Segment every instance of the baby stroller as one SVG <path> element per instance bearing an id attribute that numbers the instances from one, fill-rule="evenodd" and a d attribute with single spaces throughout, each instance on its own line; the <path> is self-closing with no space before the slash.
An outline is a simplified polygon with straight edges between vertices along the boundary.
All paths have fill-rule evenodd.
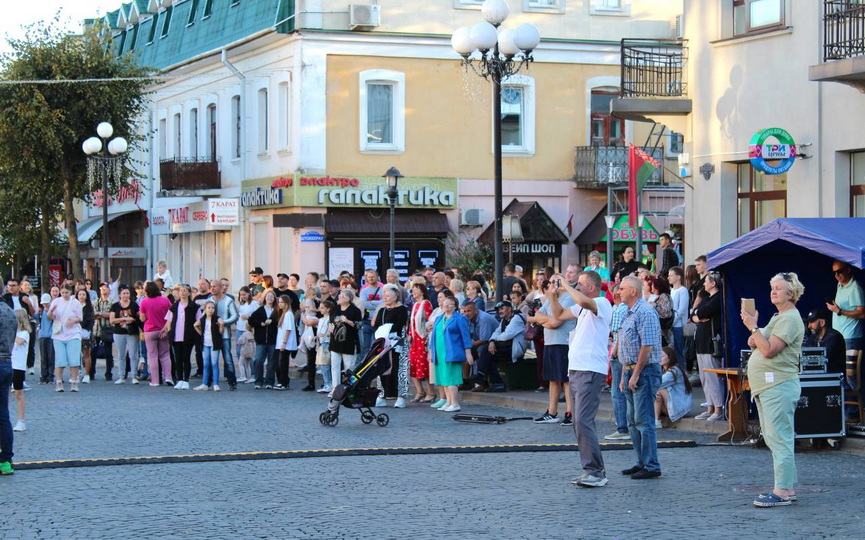
<path id="1" fill-rule="evenodd" d="M 365 424 L 370 424 L 375 420 L 380 427 L 386 426 L 389 422 L 389 416 L 383 413 L 376 415 L 371 408 L 375 403 L 380 392 L 373 383 L 377 377 L 388 371 L 389 367 L 388 353 L 392 349 L 393 345 L 387 337 L 390 331 L 391 324 L 386 324 L 377 330 L 375 339 L 366 355 L 355 369 L 347 369 L 342 372 L 340 384 L 336 386 L 327 410 L 320 414 L 319 420 L 322 425 L 334 427 L 338 424 L 340 406 L 352 409 L 358 409 L 361 413 L 361 421 Z"/>

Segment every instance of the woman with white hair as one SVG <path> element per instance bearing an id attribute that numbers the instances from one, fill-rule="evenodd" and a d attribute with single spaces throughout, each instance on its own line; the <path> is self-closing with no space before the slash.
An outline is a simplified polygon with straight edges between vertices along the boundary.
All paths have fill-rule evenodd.
<path id="1" fill-rule="evenodd" d="M 770 300 L 777 310 L 764 329 L 758 327 L 759 314 L 756 310 L 753 314 L 742 309 L 740 315 L 744 324 L 751 334 L 747 343 L 752 349 L 748 364 L 748 377 L 753 401 L 756 405 L 763 437 L 772 454 L 774 466 L 774 487 L 772 491 L 760 494 L 754 501 L 754 505 L 760 507 L 789 506 L 797 497 L 793 488 L 798 481 L 794 453 L 794 417 L 801 391 L 798 371 L 801 346 L 804 335 L 804 324 L 795 304 L 804 292 L 804 288 L 796 273 L 778 273 L 770 281 Z"/>
<path id="2" fill-rule="evenodd" d="M 600 252 L 595 250 L 589 254 L 589 265 L 584 268 L 584 271 L 595 271 L 600 275 L 602 282 L 606 282 L 610 281 L 610 273 L 608 268 L 601 266 L 601 256 Z"/>

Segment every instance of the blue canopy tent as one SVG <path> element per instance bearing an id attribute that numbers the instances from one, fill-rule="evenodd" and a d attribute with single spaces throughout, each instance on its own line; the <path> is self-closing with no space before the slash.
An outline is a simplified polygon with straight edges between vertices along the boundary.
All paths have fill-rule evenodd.
<path id="1" fill-rule="evenodd" d="M 747 347 L 748 333 L 740 318 L 741 298 L 754 298 L 761 326 L 765 326 L 775 311 L 769 300 L 769 279 L 780 272 L 796 272 L 806 291 L 796 306 L 803 316 L 813 309 L 824 306 L 826 298 L 834 299 L 837 283 L 832 273 L 832 262 L 836 259 L 848 263 L 857 269 L 854 276 L 862 285 L 865 281 L 865 218 L 779 218 L 708 254 L 708 267 L 721 273 L 724 297 L 725 353 L 725 366 L 732 367 L 740 365 L 739 351 Z"/>

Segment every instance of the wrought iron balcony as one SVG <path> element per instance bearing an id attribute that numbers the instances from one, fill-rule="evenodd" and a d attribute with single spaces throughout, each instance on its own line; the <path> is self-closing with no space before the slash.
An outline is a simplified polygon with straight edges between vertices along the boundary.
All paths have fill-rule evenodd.
<path id="1" fill-rule="evenodd" d="M 216 190 L 221 189 L 221 180 L 217 161 L 205 161 L 193 159 L 172 159 L 160 161 L 160 181 L 162 190 L 169 191 L 183 191 Z"/>
<path id="2" fill-rule="evenodd" d="M 686 81 L 688 50 L 684 40 L 633 39 L 621 39 L 621 81 L 620 98 L 611 102 L 611 114 L 616 117 L 634 121 L 651 122 L 672 117 L 681 118 L 691 113 L 693 103 L 688 97 L 688 85 Z M 668 125 L 670 120 L 664 120 L 660 122 Z"/>
<path id="3" fill-rule="evenodd" d="M 575 148 L 575 175 L 573 179 L 578 188 L 606 188 L 612 185 L 623 185 L 628 183 L 628 148 L 620 146 L 584 146 Z M 659 168 L 653 173 L 648 185 L 655 186 L 665 185 L 663 168 Z M 653 149 L 643 148 L 643 150 L 657 160 L 662 163 L 664 159 L 664 149 L 660 147 Z"/>
<path id="4" fill-rule="evenodd" d="M 621 44 L 621 88 L 620 97 L 625 98 L 678 98 L 687 97 L 688 90 L 685 78 L 688 49 L 681 40 L 662 41 L 649 39 L 622 39 Z"/>
<path id="5" fill-rule="evenodd" d="M 824 0 L 823 4 L 824 12 L 824 36 L 823 53 L 824 61 L 838 60 L 860 56 L 865 54 L 865 5 L 857 0 Z"/>

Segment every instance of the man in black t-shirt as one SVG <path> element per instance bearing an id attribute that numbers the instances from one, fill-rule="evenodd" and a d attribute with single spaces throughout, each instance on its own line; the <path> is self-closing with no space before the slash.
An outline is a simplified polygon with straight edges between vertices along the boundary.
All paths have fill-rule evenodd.
<path id="1" fill-rule="evenodd" d="M 300 308 L 300 303 L 299 298 L 296 293 L 289 288 L 289 276 L 284 273 L 277 273 L 277 284 L 275 291 L 278 297 L 284 295 L 289 297 L 291 309 L 296 316 Z"/>
<path id="2" fill-rule="evenodd" d="M 819 308 L 810 312 L 806 318 L 808 329 L 803 340 L 803 347 L 825 347 L 829 373 L 841 373 L 845 372 L 846 348 L 844 339 L 840 332 L 831 328 L 831 316 L 827 309 Z"/>

